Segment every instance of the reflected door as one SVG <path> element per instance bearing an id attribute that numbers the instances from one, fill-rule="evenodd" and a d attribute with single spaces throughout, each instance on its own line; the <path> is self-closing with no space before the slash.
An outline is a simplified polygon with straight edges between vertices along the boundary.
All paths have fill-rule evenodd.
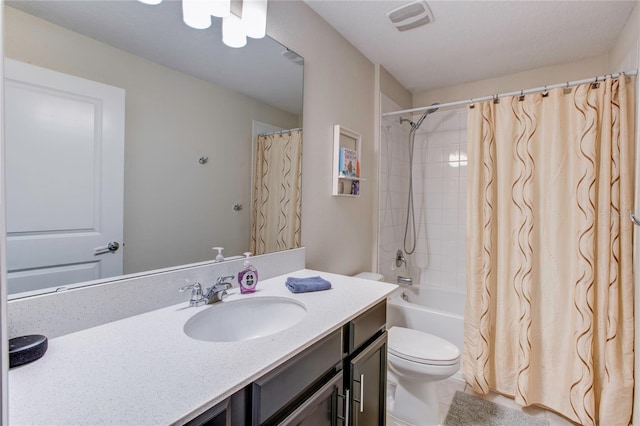
<path id="1" fill-rule="evenodd" d="M 11 60 L 5 60 L 5 113 L 7 256 L 9 294 L 69 286 L 73 284 L 122 274 L 124 135 L 125 90 Z"/>

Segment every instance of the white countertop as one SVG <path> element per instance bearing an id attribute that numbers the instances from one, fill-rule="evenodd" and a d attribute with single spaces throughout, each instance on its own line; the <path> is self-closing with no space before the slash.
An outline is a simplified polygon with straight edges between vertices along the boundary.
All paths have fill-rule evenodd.
<path id="1" fill-rule="evenodd" d="M 223 303 L 249 297 L 277 296 L 295 299 L 305 305 L 308 314 L 298 323 L 279 333 L 246 341 L 217 343 L 194 340 L 184 333 L 183 326 L 191 316 L 217 305 L 189 308 L 186 302 L 52 339 L 44 357 L 30 364 L 11 369 L 9 373 L 9 421 L 11 425 L 35 425 L 110 424 L 129 425 L 181 423 L 195 417 L 319 340 L 380 301 L 398 287 L 391 284 L 364 280 L 306 269 L 259 282 L 256 293 L 241 296 L 239 288 L 233 288 Z M 302 277 L 317 275 L 331 281 L 333 289 L 327 291 L 293 294 L 283 285 L 287 276 Z"/>

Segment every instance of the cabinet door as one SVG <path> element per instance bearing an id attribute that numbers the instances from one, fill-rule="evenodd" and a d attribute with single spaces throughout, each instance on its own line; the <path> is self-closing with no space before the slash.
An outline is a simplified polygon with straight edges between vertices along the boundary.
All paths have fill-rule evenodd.
<path id="1" fill-rule="evenodd" d="M 349 384 L 351 399 L 350 410 L 351 426 L 362 426 L 385 425 L 385 419 L 387 352 L 387 335 L 385 331 L 381 336 L 369 345 L 361 352 L 349 361 Z"/>
<path id="2" fill-rule="evenodd" d="M 333 378 L 296 408 L 297 409 L 279 424 L 285 426 L 336 426 L 339 418 L 344 418 L 343 402 L 339 400 L 338 396 L 342 395 L 343 383 L 343 374 L 341 370 Z"/>

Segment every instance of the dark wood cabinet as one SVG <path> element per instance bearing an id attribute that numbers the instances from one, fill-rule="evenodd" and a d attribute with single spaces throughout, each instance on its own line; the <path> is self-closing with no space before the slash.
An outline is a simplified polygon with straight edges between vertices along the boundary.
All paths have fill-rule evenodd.
<path id="1" fill-rule="evenodd" d="M 348 360 L 345 368 L 352 402 L 349 408 L 350 426 L 369 426 L 385 424 L 386 398 L 387 332 L 383 332 L 376 340 L 366 346 L 356 355 Z"/>

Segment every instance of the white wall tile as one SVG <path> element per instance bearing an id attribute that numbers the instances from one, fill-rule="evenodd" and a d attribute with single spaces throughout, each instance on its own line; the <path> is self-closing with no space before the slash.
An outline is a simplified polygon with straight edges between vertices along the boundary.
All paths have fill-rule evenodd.
<path id="1" fill-rule="evenodd" d="M 413 276 L 414 282 L 465 291 L 466 285 L 465 267 L 466 211 L 466 187 L 467 165 L 465 161 L 466 152 L 466 109 L 436 112 L 428 117 L 415 135 L 413 184 L 417 239 L 415 253 L 408 258 L 415 273 L 420 270 L 420 276 Z M 387 234 L 390 242 L 381 237 L 385 249 L 394 251 L 401 247 L 404 233 L 408 192 L 409 144 L 409 127 L 393 124 L 391 129 L 384 135 L 393 135 L 394 141 L 382 141 L 383 155 L 394 159 L 387 174 L 381 173 L 380 189 L 391 191 L 380 199 L 385 201 L 385 214 L 391 214 L 393 226 L 393 238 Z M 390 271 L 389 263 L 395 254 L 385 252 L 381 249 L 379 253 L 379 269 L 384 275 L 392 273 L 394 281 L 398 271 Z M 389 225 L 389 219 L 381 214 L 381 224 Z M 407 171 L 406 176 L 399 173 L 403 166 Z"/>

